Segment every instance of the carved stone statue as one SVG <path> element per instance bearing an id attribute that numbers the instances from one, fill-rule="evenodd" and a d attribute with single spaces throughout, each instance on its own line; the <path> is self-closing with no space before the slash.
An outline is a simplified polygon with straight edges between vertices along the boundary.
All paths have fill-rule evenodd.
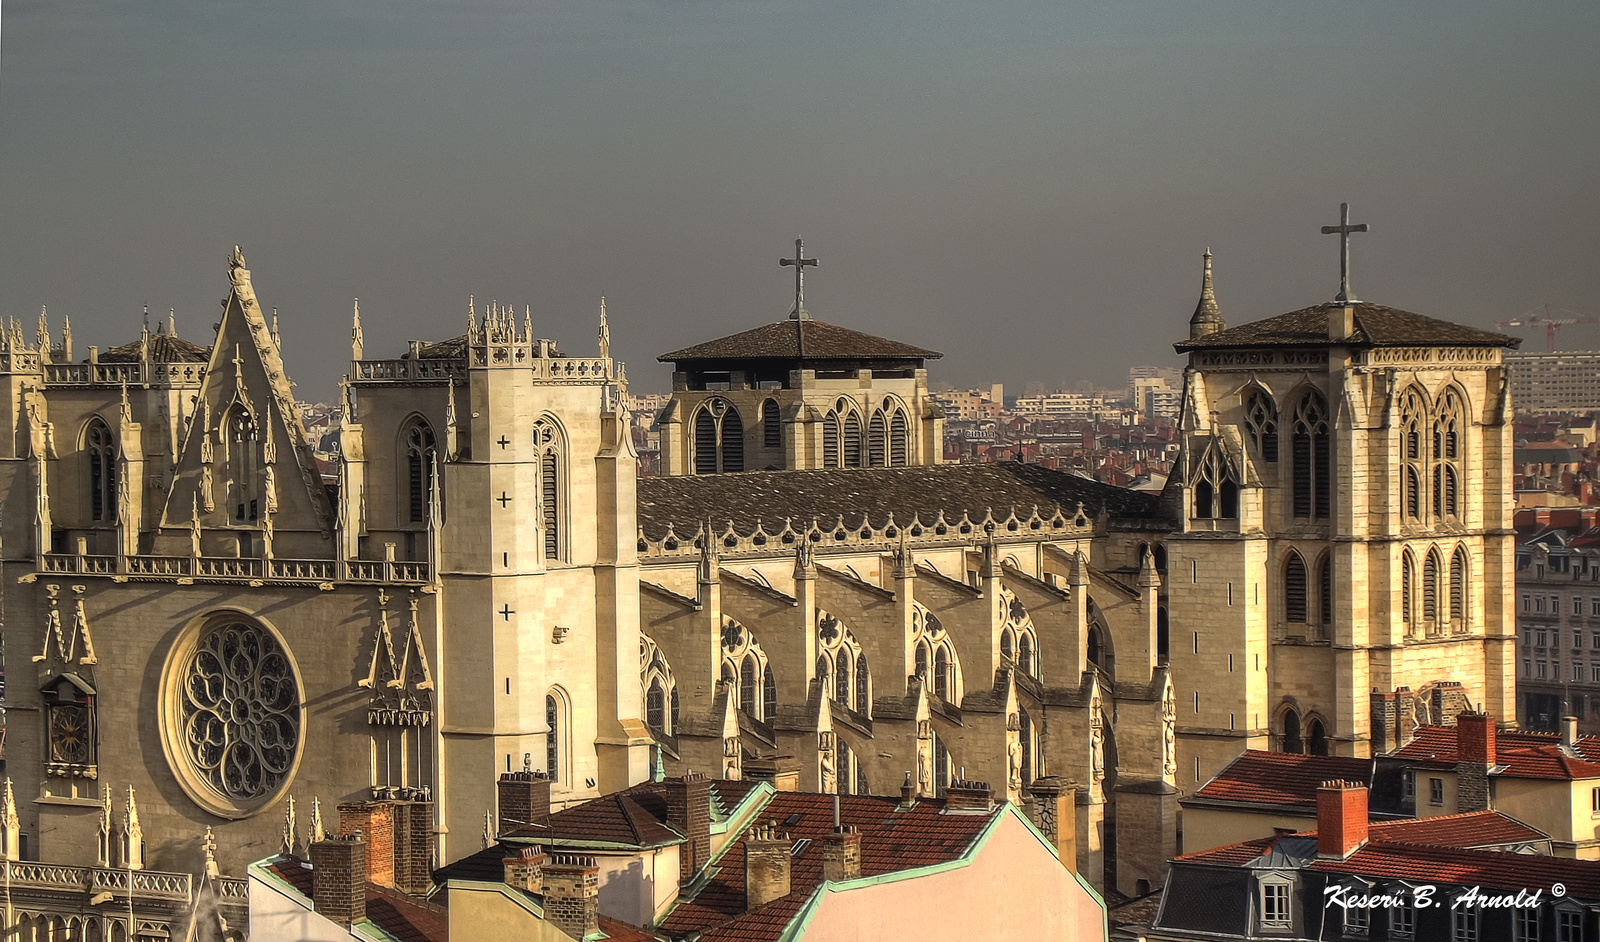
<path id="1" fill-rule="evenodd" d="M 1022 768 L 1023 752 L 1021 743 L 1014 739 L 1008 743 L 1008 780 L 1011 788 L 1019 790 L 1022 786 Z"/>
<path id="2" fill-rule="evenodd" d="M 1091 728 L 1091 760 L 1094 780 L 1100 781 L 1105 778 L 1103 743 L 1104 737 L 1101 718 L 1097 710 Z"/>
<path id="3" fill-rule="evenodd" d="M 1165 692 L 1163 703 L 1163 761 L 1164 775 L 1175 776 L 1177 772 L 1176 745 L 1175 740 L 1176 715 L 1174 691 L 1169 684 Z"/>

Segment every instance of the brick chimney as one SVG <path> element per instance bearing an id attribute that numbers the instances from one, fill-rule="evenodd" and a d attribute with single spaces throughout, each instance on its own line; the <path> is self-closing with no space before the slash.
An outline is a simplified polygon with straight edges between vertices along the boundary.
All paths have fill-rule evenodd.
<path id="1" fill-rule="evenodd" d="M 944 814 L 988 814 L 992 809 L 992 792 L 988 782 L 968 780 L 955 780 L 947 787 Z"/>
<path id="2" fill-rule="evenodd" d="M 367 879 L 367 846 L 358 832 L 347 837 L 338 837 L 314 843 L 309 848 L 313 872 L 313 907 L 318 914 L 347 927 L 366 918 L 365 899 Z"/>
<path id="3" fill-rule="evenodd" d="M 599 870 L 594 857 L 554 854 L 543 866 L 545 918 L 575 939 L 581 940 L 587 935 L 598 931 L 599 908 L 598 904 Z"/>
<path id="4" fill-rule="evenodd" d="M 679 850 L 680 870 L 680 884 L 689 884 L 708 862 L 711 850 L 710 831 L 710 782 L 706 774 L 689 772 L 680 778 L 666 780 L 667 824 L 682 833 L 688 840 Z"/>
<path id="5" fill-rule="evenodd" d="M 1344 859 L 1368 841 L 1368 792 L 1366 786 L 1358 782 L 1334 780 L 1323 783 L 1317 790 L 1317 828 L 1319 857 Z"/>
<path id="6" fill-rule="evenodd" d="M 524 754 L 524 768 L 519 772 L 501 774 L 497 782 L 498 812 L 502 828 L 509 830 L 526 825 L 549 826 L 551 781 L 544 773 L 532 771 L 530 754 Z"/>
<path id="7" fill-rule="evenodd" d="M 425 895 L 432 887 L 434 816 L 434 807 L 431 801 L 398 802 L 394 810 L 395 826 L 395 859 L 393 868 L 396 888 L 411 895 Z"/>
<path id="8" fill-rule="evenodd" d="M 775 823 L 770 822 L 764 827 L 758 825 L 750 831 L 744 842 L 746 865 L 747 910 L 752 911 L 772 901 L 788 895 L 791 891 L 791 840 L 777 833 Z"/>
<path id="9" fill-rule="evenodd" d="M 834 828 L 832 832 L 823 838 L 823 875 L 825 880 L 837 882 L 861 878 L 861 834 L 855 826 L 842 825 Z"/>
<path id="10" fill-rule="evenodd" d="M 1458 812 L 1470 812 L 1490 810 L 1489 770 L 1496 762 L 1496 725 L 1493 717 L 1485 713 L 1468 711 L 1457 716 L 1457 738 Z"/>
<path id="11" fill-rule="evenodd" d="M 504 881 L 507 885 L 537 894 L 543 894 L 543 868 L 548 859 L 540 846 L 525 846 L 515 855 L 503 858 Z"/>
<path id="12" fill-rule="evenodd" d="M 366 869 L 365 878 L 371 882 L 392 888 L 396 885 L 394 868 L 395 852 L 393 819 L 396 803 L 391 801 L 361 801 L 338 805 L 340 837 L 361 834 L 365 841 L 364 865 Z"/>
<path id="13" fill-rule="evenodd" d="M 1033 799 L 1035 824 L 1056 849 L 1062 866 L 1072 872 L 1076 872 L 1077 849 L 1075 828 L 1077 786 L 1062 778 L 1053 776 L 1037 779 L 1030 788 Z"/>
<path id="14" fill-rule="evenodd" d="M 1578 729 L 1578 720 L 1576 716 L 1568 715 L 1562 717 L 1562 745 L 1569 748 L 1574 748 L 1580 736 Z"/>
<path id="15" fill-rule="evenodd" d="M 741 771 L 744 779 L 767 782 L 779 791 L 795 792 L 799 790 L 799 761 L 793 755 L 761 755 L 743 762 Z"/>

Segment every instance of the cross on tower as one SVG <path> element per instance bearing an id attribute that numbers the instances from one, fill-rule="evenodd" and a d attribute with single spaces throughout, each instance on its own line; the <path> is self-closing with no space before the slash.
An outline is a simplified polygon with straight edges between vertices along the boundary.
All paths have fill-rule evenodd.
<path id="1" fill-rule="evenodd" d="M 811 319 L 803 304 L 803 273 L 805 266 L 816 267 L 820 264 L 816 258 L 805 258 L 803 250 L 803 239 L 796 238 L 796 253 L 794 259 L 784 258 L 779 260 L 780 267 L 795 267 L 795 306 L 790 315 L 790 319 L 801 320 Z"/>
<path id="2" fill-rule="evenodd" d="M 1342 304 L 1358 301 L 1352 294 L 1349 287 L 1349 234 L 1357 232 L 1367 232 L 1369 227 L 1365 223 L 1353 225 L 1349 223 L 1348 203 L 1341 203 L 1341 222 L 1339 226 L 1323 226 L 1320 231 L 1324 234 L 1341 234 L 1341 289 L 1334 302 Z"/>

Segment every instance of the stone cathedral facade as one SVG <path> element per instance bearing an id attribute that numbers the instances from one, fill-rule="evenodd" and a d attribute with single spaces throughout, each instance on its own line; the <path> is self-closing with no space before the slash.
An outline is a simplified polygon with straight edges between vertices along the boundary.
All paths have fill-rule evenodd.
<path id="1" fill-rule="evenodd" d="M 1131 492 L 1033 466 L 940 464 L 942 416 L 927 395 L 926 350 L 810 319 L 798 297 L 794 318 L 675 352 L 674 399 L 660 417 L 668 477 L 639 480 L 602 306 L 598 356 L 570 356 L 498 305 L 469 309 L 464 334 L 368 357 L 357 311 L 337 463 L 319 468 L 298 417 L 278 341 L 236 249 L 220 323 L 209 347 L 180 339 L 170 325 L 84 358 L 42 326 L 31 341 L 14 325 L 0 337 L 7 437 L 0 439 L 10 790 L 0 811 L 0 848 L 10 867 L 41 860 L 98 873 L 210 874 L 214 893 L 237 893 L 224 878 L 295 840 L 321 808 L 368 798 L 428 803 L 439 863 L 473 852 L 496 830 L 495 776 L 530 766 L 550 774 L 557 804 L 589 798 L 661 774 L 760 775 L 777 755 L 798 759 L 803 789 L 937 796 L 953 778 L 981 780 L 1024 805 L 1037 790 L 1076 795 L 1079 863 L 1089 879 L 1131 893 L 1159 882 L 1177 845 L 1176 799 L 1245 747 L 1369 754 L 1471 702 L 1512 716 L 1508 411 L 1499 349 L 1511 340 L 1368 304 L 1325 306 L 1226 330 L 1207 279 L 1189 341 L 1182 467 L 1163 496 Z M 180 897 L 129 888 L 154 936 Z M 55 871 L 18 871 L 23 897 L 49 901 Z"/>

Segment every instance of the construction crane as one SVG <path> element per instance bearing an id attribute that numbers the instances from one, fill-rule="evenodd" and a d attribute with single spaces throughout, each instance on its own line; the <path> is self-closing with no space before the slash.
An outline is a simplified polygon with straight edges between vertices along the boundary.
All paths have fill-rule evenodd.
<path id="1" fill-rule="evenodd" d="M 1553 352 L 1556 348 L 1556 338 L 1559 327 L 1577 324 L 1600 324 L 1600 317 L 1580 313 L 1556 307 L 1547 303 L 1512 319 L 1495 322 L 1494 326 L 1501 330 L 1512 328 L 1544 326 L 1547 334 L 1547 350 Z"/>

